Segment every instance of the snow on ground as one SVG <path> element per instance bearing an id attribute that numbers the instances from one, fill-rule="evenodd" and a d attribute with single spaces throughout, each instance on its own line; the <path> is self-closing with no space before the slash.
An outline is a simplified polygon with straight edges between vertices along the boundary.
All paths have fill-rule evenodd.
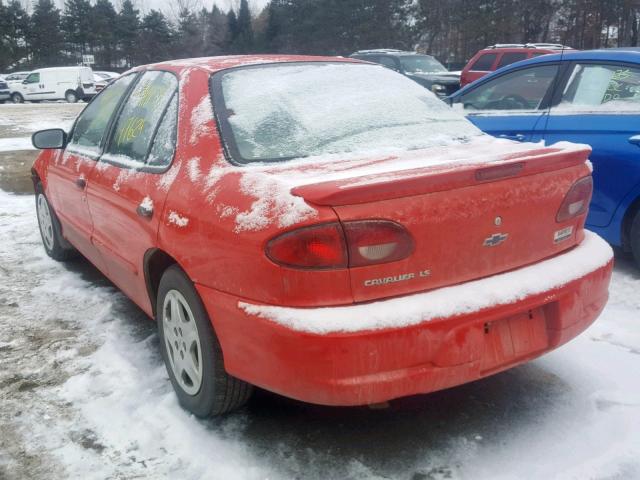
<path id="1" fill-rule="evenodd" d="M 409 479 L 413 480 L 458 479 L 640 479 L 640 295 L 640 273 L 625 257 L 618 258 L 610 302 L 601 318 L 582 336 L 561 349 L 531 363 L 487 379 L 442 392 L 393 401 L 388 409 L 332 408 L 307 405 L 261 391 L 243 411 L 218 420 L 200 421 L 186 414 L 177 404 L 159 355 L 154 325 L 103 277 L 81 259 L 62 266 L 47 258 L 39 242 L 33 196 L 15 196 L 0 192 L 0 479 L 124 478 L 239 479 Z"/>
<path id="2" fill-rule="evenodd" d="M 31 137 L 23 137 L 21 138 L 0 138 L 0 152 L 5 152 L 25 150 L 32 150 L 36 148 L 32 146 Z"/>

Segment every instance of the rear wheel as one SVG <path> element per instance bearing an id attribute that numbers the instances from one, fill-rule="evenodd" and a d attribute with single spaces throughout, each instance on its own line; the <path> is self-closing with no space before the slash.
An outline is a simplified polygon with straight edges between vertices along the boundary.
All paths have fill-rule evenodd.
<path id="1" fill-rule="evenodd" d="M 11 95 L 11 101 L 16 104 L 23 103 L 24 101 L 24 99 L 21 94 L 16 92 Z"/>
<path id="2" fill-rule="evenodd" d="M 184 272 L 175 264 L 167 269 L 160 282 L 157 303 L 157 315 L 160 346 L 169 377 L 182 407 L 199 417 L 204 418 L 226 413 L 242 406 L 251 396 L 252 386 L 228 374 L 224 368 L 222 351 L 205 309 L 195 288 Z"/>
<path id="3" fill-rule="evenodd" d="M 69 103 L 77 103 L 78 101 L 78 96 L 76 92 L 71 90 L 70 90 L 65 93 L 65 100 Z"/>
<path id="4" fill-rule="evenodd" d="M 640 210 L 635 215 L 631 225 L 630 234 L 629 238 L 631 249 L 637 265 L 640 267 Z"/>
<path id="5" fill-rule="evenodd" d="M 47 254 L 52 258 L 58 261 L 65 261 L 77 256 L 77 251 L 63 238 L 59 221 L 46 196 L 43 191 L 42 184 L 38 183 L 36 186 L 36 209 L 39 228 L 44 248 Z"/>

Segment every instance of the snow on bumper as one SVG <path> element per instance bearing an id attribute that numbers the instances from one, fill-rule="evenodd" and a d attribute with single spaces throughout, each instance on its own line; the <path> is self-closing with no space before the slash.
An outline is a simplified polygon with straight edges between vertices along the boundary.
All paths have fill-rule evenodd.
<path id="1" fill-rule="evenodd" d="M 569 341 L 588 327 L 598 316 L 606 304 L 613 263 L 611 248 L 597 236 L 589 233 L 581 245 L 562 255 L 516 271 L 446 289 L 363 305 L 316 309 L 298 309 L 251 305 L 239 302 L 237 297 L 197 285 L 221 344 L 226 371 L 250 383 L 283 395 L 308 402 L 329 405 L 364 405 L 415 394 L 432 392 L 475 380 L 528 361 Z"/>
<path id="2" fill-rule="evenodd" d="M 607 243 L 594 233 L 585 230 L 585 237 L 582 243 L 570 251 L 544 261 L 517 270 L 454 286 L 442 288 L 433 291 L 365 304 L 309 309 L 280 307 L 239 302 L 237 306 L 248 314 L 261 317 L 297 331 L 320 334 L 343 332 L 347 333 L 371 330 L 407 327 L 431 320 L 458 316 L 502 305 L 511 304 L 525 298 L 558 288 L 582 277 L 608 264 L 613 259 L 613 251 Z"/>

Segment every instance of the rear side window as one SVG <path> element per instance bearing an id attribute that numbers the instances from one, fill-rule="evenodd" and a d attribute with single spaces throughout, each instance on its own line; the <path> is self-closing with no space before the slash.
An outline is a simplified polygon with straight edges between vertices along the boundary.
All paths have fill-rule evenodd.
<path id="1" fill-rule="evenodd" d="M 178 103 L 178 95 L 174 94 L 170 103 L 166 110 L 164 117 L 159 126 L 151 149 L 147 163 L 150 167 L 165 168 L 171 164 L 175 151 L 177 131 Z"/>
<path id="2" fill-rule="evenodd" d="M 518 53 L 514 52 L 512 53 L 504 53 L 501 58 L 497 66 L 497 69 L 511 64 L 520 61 L 527 59 L 527 53 Z"/>
<path id="3" fill-rule="evenodd" d="M 472 65 L 471 70 L 474 71 L 490 71 L 493 64 L 497 57 L 498 54 L 492 53 L 490 54 L 484 54 Z"/>
<path id="4" fill-rule="evenodd" d="M 567 110 L 611 112 L 631 111 L 636 112 L 640 111 L 640 69 L 622 65 L 576 64 L 573 69 L 563 93 L 561 101 L 556 110 Z"/>
<path id="5" fill-rule="evenodd" d="M 175 76 L 171 73 L 158 71 L 151 71 L 145 73 L 133 89 L 119 115 L 104 157 L 105 160 L 127 166 L 137 166 L 134 164 L 144 164 L 150 151 L 157 130 L 168 106 L 177 90 L 178 82 Z"/>
<path id="6" fill-rule="evenodd" d="M 130 74 L 115 81 L 101 92 L 85 109 L 79 117 L 75 125 L 69 144 L 69 150 L 82 154 L 93 156 L 99 155 L 101 143 L 110 120 L 121 99 L 136 76 L 135 74 Z"/>
<path id="7" fill-rule="evenodd" d="M 394 70 L 398 70 L 399 68 L 398 64 L 396 62 L 392 57 L 380 56 L 381 57 L 377 57 L 376 62 L 382 65 L 392 69 Z"/>
<path id="8" fill-rule="evenodd" d="M 558 65 L 545 65 L 517 70 L 500 76 L 479 86 L 460 98 L 466 110 L 538 110 L 552 85 L 558 70 Z"/>

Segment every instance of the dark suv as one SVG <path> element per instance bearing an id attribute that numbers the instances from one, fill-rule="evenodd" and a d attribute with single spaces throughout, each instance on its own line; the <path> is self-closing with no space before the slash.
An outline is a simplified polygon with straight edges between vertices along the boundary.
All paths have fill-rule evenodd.
<path id="1" fill-rule="evenodd" d="M 450 72 L 436 59 L 432 56 L 405 51 L 389 49 L 379 49 L 375 50 L 363 50 L 353 53 L 350 57 L 383 65 L 404 75 L 420 84 L 442 98 L 452 94 L 460 88 L 460 72 Z"/>

